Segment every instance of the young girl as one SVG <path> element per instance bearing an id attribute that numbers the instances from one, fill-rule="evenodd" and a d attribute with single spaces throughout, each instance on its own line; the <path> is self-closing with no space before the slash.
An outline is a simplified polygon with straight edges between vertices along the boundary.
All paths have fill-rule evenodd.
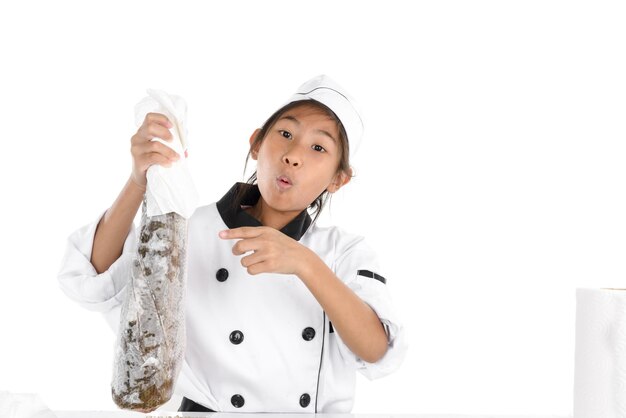
<path id="1" fill-rule="evenodd" d="M 403 329 L 394 313 L 385 280 L 378 266 L 375 255 L 362 238 L 335 227 L 319 227 L 314 223 L 328 194 L 337 191 L 351 181 L 350 159 L 362 134 L 362 121 L 348 94 L 327 76 L 318 76 L 308 81 L 250 137 L 250 156 L 257 161 L 257 170 L 247 183 L 236 183 L 218 202 L 197 208 L 188 224 L 188 286 L 185 298 L 187 341 L 184 364 L 176 385 L 176 393 L 183 396 L 179 411 L 350 413 L 353 405 L 356 369 L 372 380 L 398 369 L 407 349 Z M 114 330 L 118 327 L 120 306 L 129 277 L 137 236 L 133 222 L 146 188 L 146 171 L 151 164 L 171 165 L 179 157 L 171 148 L 150 139 L 156 137 L 172 141 L 171 122 L 163 115 L 150 113 L 131 140 L 132 174 L 114 204 L 95 221 L 70 235 L 58 282 L 68 296 L 87 308 L 103 312 Z M 307 210 L 313 208 L 314 220 Z"/>

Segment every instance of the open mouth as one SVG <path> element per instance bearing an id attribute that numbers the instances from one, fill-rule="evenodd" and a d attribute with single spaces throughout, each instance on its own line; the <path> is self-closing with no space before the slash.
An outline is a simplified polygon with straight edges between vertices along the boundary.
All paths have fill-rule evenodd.
<path id="1" fill-rule="evenodd" d="M 279 176 L 277 179 L 278 184 L 283 187 L 288 187 L 292 185 L 292 184 L 289 178 L 285 176 Z"/>

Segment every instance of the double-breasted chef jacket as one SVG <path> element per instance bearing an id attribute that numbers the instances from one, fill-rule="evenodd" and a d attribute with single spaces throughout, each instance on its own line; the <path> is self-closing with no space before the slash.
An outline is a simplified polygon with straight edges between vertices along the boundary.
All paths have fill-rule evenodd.
<path id="1" fill-rule="evenodd" d="M 260 226 L 260 222 L 243 210 L 241 206 L 254 205 L 260 196 L 258 186 L 238 182 L 218 202 L 198 207 L 188 222 L 188 279 L 185 299 L 187 340 L 185 360 L 175 388 L 176 393 L 216 411 L 231 412 L 316 412 L 349 413 L 353 407 L 356 369 L 370 379 L 386 376 L 400 366 L 407 348 L 404 330 L 394 312 L 384 276 L 380 273 L 375 254 L 362 237 L 348 233 L 338 227 L 317 227 L 305 210 L 280 231 L 314 251 L 335 273 L 339 278 L 376 312 L 387 332 L 388 349 L 384 357 L 375 363 L 368 363 L 357 357 L 343 342 L 314 296 L 296 275 L 266 273 L 252 276 L 240 263 L 241 256 L 232 255 L 233 241 L 218 238 L 219 230 L 244 226 Z M 122 255 L 104 272 L 98 274 L 90 261 L 94 235 L 103 212 L 97 220 L 75 231 L 69 236 L 65 255 L 58 277 L 61 288 L 69 297 L 88 309 L 102 312 L 115 332 L 119 326 L 120 307 L 131 276 L 131 263 L 136 251 L 136 237 L 139 232 L 133 225 L 125 241 Z M 233 203 L 239 186 L 247 189 L 240 206 Z"/>

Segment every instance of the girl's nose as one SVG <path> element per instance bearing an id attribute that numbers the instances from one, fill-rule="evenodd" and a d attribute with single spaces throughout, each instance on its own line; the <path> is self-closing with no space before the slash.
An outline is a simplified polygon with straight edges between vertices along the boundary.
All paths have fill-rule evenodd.
<path id="1" fill-rule="evenodd" d="M 290 166 L 297 167 L 301 165 L 301 162 L 299 157 L 292 152 L 288 153 L 283 156 L 283 162 Z"/>

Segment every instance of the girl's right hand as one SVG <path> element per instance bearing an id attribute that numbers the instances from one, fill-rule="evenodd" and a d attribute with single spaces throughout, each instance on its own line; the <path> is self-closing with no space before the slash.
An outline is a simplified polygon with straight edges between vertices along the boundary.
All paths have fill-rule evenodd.
<path id="1" fill-rule="evenodd" d="M 174 126 L 165 115 L 157 113 L 148 113 L 145 117 L 144 121 L 135 134 L 131 137 L 132 171 L 131 178 L 136 183 L 141 186 L 145 187 L 147 183 L 147 178 L 146 174 L 149 167 L 154 164 L 159 164 L 168 168 L 181 157 L 176 152 L 167 146 L 157 141 L 151 141 L 151 139 L 157 137 L 167 141 L 172 141 L 173 137 L 169 129 Z"/>

